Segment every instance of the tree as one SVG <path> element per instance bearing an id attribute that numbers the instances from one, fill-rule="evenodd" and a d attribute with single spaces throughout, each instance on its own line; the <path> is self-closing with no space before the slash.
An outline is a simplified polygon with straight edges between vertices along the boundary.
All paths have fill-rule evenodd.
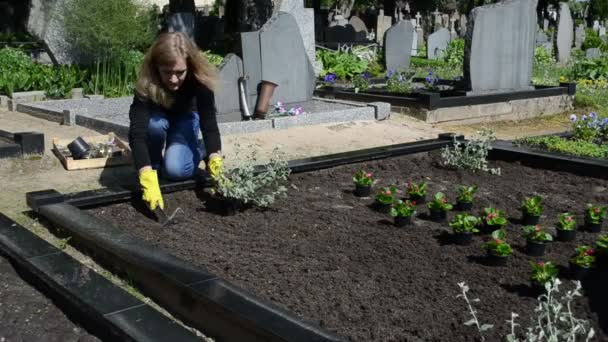
<path id="1" fill-rule="evenodd" d="M 169 3 L 169 12 L 172 13 L 188 12 L 193 13 L 195 12 L 195 4 L 194 0 L 170 0 Z"/>
<path id="2" fill-rule="evenodd" d="M 590 3 L 589 12 L 589 16 L 594 19 L 596 20 L 600 20 L 607 19 L 608 17 L 608 1 L 606 0 L 591 0 Z"/>

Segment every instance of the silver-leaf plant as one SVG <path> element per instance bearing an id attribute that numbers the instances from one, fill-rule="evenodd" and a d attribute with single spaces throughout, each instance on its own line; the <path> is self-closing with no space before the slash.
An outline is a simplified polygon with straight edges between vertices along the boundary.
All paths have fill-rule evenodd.
<path id="1" fill-rule="evenodd" d="M 269 162 L 262 165 L 258 165 L 258 151 L 250 145 L 248 154 L 244 154 L 243 149 L 238 145 L 235 146 L 235 157 L 237 164 L 232 168 L 224 170 L 221 176 L 216 180 L 215 193 L 221 197 L 239 200 L 243 203 L 252 203 L 260 207 L 267 207 L 273 204 L 275 200 L 278 196 L 285 196 L 287 189 L 284 185 L 287 182 L 290 171 L 287 161 L 284 154 L 279 148 L 275 148 L 272 152 Z"/>
<path id="2" fill-rule="evenodd" d="M 500 175 L 500 168 L 489 168 L 487 160 L 488 153 L 491 148 L 491 143 L 495 138 L 494 131 L 485 129 L 477 132 L 476 136 L 464 143 L 460 142 L 454 136 L 454 142 L 452 146 L 447 146 L 441 150 L 441 163 L 444 167 L 452 169 L 462 169 L 475 171 L 479 170 L 493 174 Z"/>

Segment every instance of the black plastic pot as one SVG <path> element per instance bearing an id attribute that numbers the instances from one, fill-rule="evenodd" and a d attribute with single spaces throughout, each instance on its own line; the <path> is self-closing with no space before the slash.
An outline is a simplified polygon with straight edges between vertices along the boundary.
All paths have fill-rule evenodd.
<path id="1" fill-rule="evenodd" d="M 358 197 L 369 197 L 371 192 L 371 185 L 365 185 L 355 184 L 355 188 L 354 195 Z"/>
<path id="2" fill-rule="evenodd" d="M 531 256 L 543 256 L 545 252 L 546 243 L 541 243 L 530 240 L 527 240 L 526 250 L 526 254 L 530 255 Z"/>
<path id="3" fill-rule="evenodd" d="M 530 290 L 533 295 L 537 297 L 545 293 L 546 293 L 546 288 L 545 290 L 544 284 L 541 284 L 534 281 L 531 281 L 530 286 Z"/>
<path id="4" fill-rule="evenodd" d="M 409 216 L 396 216 L 394 219 L 394 225 L 397 227 L 404 227 L 411 224 L 412 222 L 412 217 L 411 215 Z"/>
<path id="5" fill-rule="evenodd" d="M 456 206 L 456 210 L 461 211 L 468 211 L 472 210 L 473 206 L 473 203 L 471 202 L 465 202 L 457 201 Z"/>
<path id="6" fill-rule="evenodd" d="M 508 256 L 501 256 L 495 255 L 489 252 L 488 251 L 487 258 L 487 264 L 490 266 L 506 266 L 508 260 Z"/>
<path id="7" fill-rule="evenodd" d="M 438 211 L 430 210 L 430 219 L 433 221 L 438 222 L 442 222 L 446 220 L 447 216 L 447 212 L 442 210 Z"/>
<path id="8" fill-rule="evenodd" d="M 471 233 L 453 233 L 452 238 L 453 242 L 457 245 L 469 245 L 472 241 L 473 234 Z"/>
<path id="9" fill-rule="evenodd" d="M 565 230 L 557 228 L 557 240 L 564 242 L 574 241 L 576 237 L 576 230 Z"/>
<path id="10" fill-rule="evenodd" d="M 572 278 L 581 281 L 588 279 L 591 275 L 593 271 L 593 268 L 585 268 L 572 263 L 570 263 L 570 271 Z"/>
<path id="11" fill-rule="evenodd" d="M 525 225 L 538 225 L 540 221 L 540 216 L 534 216 L 529 214 L 525 212 L 523 212 L 522 219 L 522 224 Z"/>
<path id="12" fill-rule="evenodd" d="M 409 198 L 410 201 L 415 201 L 417 205 L 418 204 L 422 204 L 426 203 L 426 194 L 422 196 L 416 196 L 410 195 Z"/>
<path id="13" fill-rule="evenodd" d="M 392 207 L 392 203 L 386 204 L 379 202 L 376 201 L 375 204 L 375 210 L 381 213 L 387 214 L 390 213 Z"/>
<path id="14" fill-rule="evenodd" d="M 589 222 L 586 218 L 585 220 L 585 225 L 586 229 L 590 232 L 596 233 L 601 232 L 603 222 L 601 221 L 598 223 L 597 224 Z"/>
<path id="15" fill-rule="evenodd" d="M 91 150 L 91 146 L 81 137 L 77 137 L 76 139 L 67 145 L 67 147 L 71 154 L 74 160 L 75 159 L 76 160 L 85 158 Z"/>

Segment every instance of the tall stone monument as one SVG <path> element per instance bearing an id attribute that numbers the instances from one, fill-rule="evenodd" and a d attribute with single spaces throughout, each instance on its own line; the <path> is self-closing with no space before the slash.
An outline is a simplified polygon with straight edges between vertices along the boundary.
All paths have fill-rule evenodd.
<path id="1" fill-rule="evenodd" d="M 560 5 L 558 26 L 557 33 L 556 41 L 558 64 L 565 65 L 569 61 L 572 47 L 574 39 L 574 24 L 569 7 L 567 3 L 561 3 Z"/>
<path id="2" fill-rule="evenodd" d="M 533 89 L 530 83 L 531 78 L 537 25 L 536 20 L 536 12 L 537 0 L 506 0 L 497 4 L 487 5 L 473 9 L 469 18 L 465 43 L 465 52 L 464 73 L 465 83 L 471 95 L 505 92 L 521 91 Z"/>
<path id="3" fill-rule="evenodd" d="M 409 67 L 413 42 L 415 33 L 414 28 L 411 22 L 407 20 L 403 20 L 392 26 L 385 34 L 385 56 L 386 70 L 394 70 L 398 71 L 407 70 Z"/>

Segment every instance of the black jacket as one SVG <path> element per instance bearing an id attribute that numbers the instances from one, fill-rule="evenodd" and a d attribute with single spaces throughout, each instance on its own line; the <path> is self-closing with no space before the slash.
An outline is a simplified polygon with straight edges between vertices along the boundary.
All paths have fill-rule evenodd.
<path id="1" fill-rule="evenodd" d="M 150 112 L 164 111 L 168 116 L 189 111 L 198 111 L 200 119 L 200 127 L 203 137 L 207 154 L 215 153 L 221 150 L 221 141 L 216 118 L 216 111 L 213 92 L 204 86 L 194 82 L 187 80 L 177 93 L 174 104 L 171 108 L 164 108 L 159 105 L 135 95 L 129 113 L 130 122 L 129 133 L 129 143 L 132 150 L 134 163 L 137 170 L 143 167 L 151 164 L 148 149 L 148 131 Z"/>

